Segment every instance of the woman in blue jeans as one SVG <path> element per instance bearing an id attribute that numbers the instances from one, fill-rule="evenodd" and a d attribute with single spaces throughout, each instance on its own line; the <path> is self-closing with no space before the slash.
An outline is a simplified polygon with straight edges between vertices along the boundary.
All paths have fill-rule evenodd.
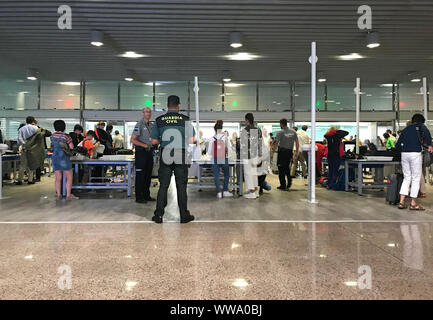
<path id="1" fill-rule="evenodd" d="M 345 136 L 349 134 L 348 132 L 343 130 L 338 130 L 336 126 L 332 126 L 325 135 L 327 142 L 328 154 L 327 152 L 328 168 L 329 168 L 328 173 L 328 189 L 331 189 L 331 185 L 335 183 L 338 174 L 338 170 L 340 166 L 341 160 L 342 155 L 344 154 L 344 150 L 342 144 L 342 140 Z"/>
<path id="2" fill-rule="evenodd" d="M 234 195 L 228 191 L 229 175 L 229 168 L 227 155 L 228 153 L 228 143 L 227 138 L 222 132 L 223 124 L 223 120 L 218 120 L 214 127 L 215 131 L 215 135 L 210 139 L 208 147 L 208 154 L 211 158 L 213 163 L 212 165 L 214 177 L 215 184 L 217 191 L 217 198 L 227 197 L 231 197 Z M 221 192 L 220 181 L 219 177 L 221 168 L 222 169 L 224 176 L 223 192 Z"/>

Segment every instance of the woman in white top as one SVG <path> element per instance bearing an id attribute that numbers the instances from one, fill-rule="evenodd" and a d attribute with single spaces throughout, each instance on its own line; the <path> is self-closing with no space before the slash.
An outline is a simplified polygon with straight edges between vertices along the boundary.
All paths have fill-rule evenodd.
<path id="1" fill-rule="evenodd" d="M 226 135 L 222 132 L 223 122 L 222 120 L 218 120 L 214 127 L 215 131 L 215 135 L 209 140 L 208 149 L 207 153 L 213 161 L 212 165 L 214 177 L 215 184 L 217 191 L 217 198 L 227 197 L 231 197 L 234 195 L 228 191 L 229 176 L 228 153 L 228 140 Z M 223 192 L 221 192 L 220 181 L 219 177 L 220 173 L 220 169 L 222 169 L 224 176 Z"/>
<path id="2" fill-rule="evenodd" d="M 262 147 L 262 134 L 260 128 L 256 127 L 254 121 L 254 117 L 252 113 L 247 113 L 245 116 L 245 126 L 241 132 L 241 143 L 240 158 L 243 162 L 244 166 L 244 176 L 246 191 L 243 197 L 247 199 L 256 199 L 259 195 L 257 166 L 259 161 L 259 157 L 261 157 Z"/>

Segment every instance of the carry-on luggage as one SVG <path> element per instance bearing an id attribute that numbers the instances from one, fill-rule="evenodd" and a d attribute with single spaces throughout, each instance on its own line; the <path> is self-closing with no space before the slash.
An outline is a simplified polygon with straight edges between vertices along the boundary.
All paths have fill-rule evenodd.
<path id="1" fill-rule="evenodd" d="M 389 179 L 388 181 L 389 185 L 386 189 L 386 202 L 387 202 L 392 205 L 397 205 L 399 202 L 400 195 L 400 191 L 403 180 L 403 176 L 400 172 L 396 174 L 391 174 Z"/>

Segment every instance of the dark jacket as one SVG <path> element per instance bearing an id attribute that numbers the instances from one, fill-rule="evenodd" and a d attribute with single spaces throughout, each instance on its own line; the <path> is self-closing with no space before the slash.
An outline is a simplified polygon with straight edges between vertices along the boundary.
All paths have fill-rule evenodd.
<path id="1" fill-rule="evenodd" d="M 350 133 L 344 130 L 338 130 L 336 131 L 331 131 L 323 136 L 326 138 L 327 142 L 328 150 L 328 154 L 327 158 L 335 158 L 340 157 L 340 147 L 341 141 L 345 136 L 349 134 Z"/>
<path id="2" fill-rule="evenodd" d="M 74 132 L 70 132 L 69 135 L 71 137 L 74 147 L 77 147 L 80 142 L 84 140 L 84 136 L 81 134 L 77 134 Z"/>
<path id="3" fill-rule="evenodd" d="M 45 138 L 46 130 L 40 127 L 35 134 L 26 140 L 25 144 L 23 145 L 23 149 L 26 153 L 28 166 L 30 170 L 35 170 L 43 166 L 45 158 L 45 149 L 44 142 Z"/>
<path id="4" fill-rule="evenodd" d="M 113 147 L 112 146 L 112 139 L 110 135 L 104 130 L 99 128 L 96 128 L 95 132 L 96 136 L 96 140 L 100 142 L 101 144 L 105 146 L 104 153 L 102 154 L 107 155 L 111 155 Z"/>
<path id="5" fill-rule="evenodd" d="M 422 150 L 421 146 L 420 139 L 422 140 L 424 145 L 431 146 L 432 144 L 432 138 L 430 133 L 427 127 L 423 124 L 412 124 L 408 126 L 402 131 L 400 136 L 396 144 L 396 149 L 402 152 L 421 152 Z"/>

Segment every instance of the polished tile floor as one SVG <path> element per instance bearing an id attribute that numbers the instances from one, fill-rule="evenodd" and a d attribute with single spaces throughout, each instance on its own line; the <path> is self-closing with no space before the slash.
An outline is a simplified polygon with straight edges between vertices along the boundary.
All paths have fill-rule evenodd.
<path id="1" fill-rule="evenodd" d="M 6 186 L 5 194 L 9 199 L 0 201 L 0 299 L 432 299 L 433 271 L 433 235 L 432 188 L 428 190 L 429 198 L 422 202 L 429 209 L 423 213 L 400 211 L 384 203 L 383 196 L 373 192 L 368 197 L 359 197 L 356 193 L 335 192 L 318 189 L 319 204 L 311 205 L 302 200 L 306 195 L 304 180 L 297 181 L 293 192 L 272 191 L 257 200 L 235 199 L 215 200 L 213 192 L 190 191 L 191 210 L 198 218 L 196 222 L 184 225 L 173 222 L 160 225 L 148 223 L 153 210 L 153 205 L 137 205 L 121 193 L 103 194 L 91 193 L 74 202 L 54 201 L 51 178 L 33 186 Z M 175 221 L 177 217 L 173 193 L 167 215 L 167 221 Z M 275 186 L 275 176 L 269 180 Z"/>
<path id="2" fill-rule="evenodd" d="M 407 221 L 433 221 L 433 196 L 421 201 L 427 210 L 415 214 L 407 210 L 400 210 L 385 203 L 384 192 L 373 191 L 367 192 L 367 196 L 358 196 L 355 192 L 329 191 L 319 186 L 316 193 L 319 203 L 314 205 L 309 204 L 306 200 L 307 194 L 306 180 L 296 178 L 291 191 L 282 191 L 275 189 L 279 185 L 277 176 L 273 175 L 267 177 L 274 189 L 255 200 L 240 198 L 217 199 L 214 189 L 206 189 L 200 192 L 196 189 L 189 189 L 189 208 L 199 221 L 267 220 L 322 221 Z M 137 204 L 133 198 L 128 199 L 125 192 L 107 191 L 79 193 L 80 201 L 56 201 L 54 193 L 54 183 L 52 178 L 43 178 L 43 182 L 33 185 L 24 185 L 20 186 L 6 185 L 4 194 L 11 199 L 4 201 L 0 201 L 0 221 L 150 221 L 155 207 L 155 203 Z M 178 221 L 179 217 L 176 201 L 175 186 L 173 182 L 169 194 L 169 203 L 165 216 L 165 221 Z M 152 196 L 156 197 L 157 187 L 151 188 Z M 429 186 L 427 191 L 433 194 L 433 187 Z"/>
<path id="3" fill-rule="evenodd" d="M 0 224 L 0 299 L 432 299 L 433 293 L 432 224 L 427 223 L 216 223 L 170 224 L 159 225 L 149 224 Z M 357 274 L 360 266 L 367 266 L 371 271 L 371 288 L 358 286 L 358 279 L 366 274 Z M 70 282 L 62 281 L 67 276 Z"/>

